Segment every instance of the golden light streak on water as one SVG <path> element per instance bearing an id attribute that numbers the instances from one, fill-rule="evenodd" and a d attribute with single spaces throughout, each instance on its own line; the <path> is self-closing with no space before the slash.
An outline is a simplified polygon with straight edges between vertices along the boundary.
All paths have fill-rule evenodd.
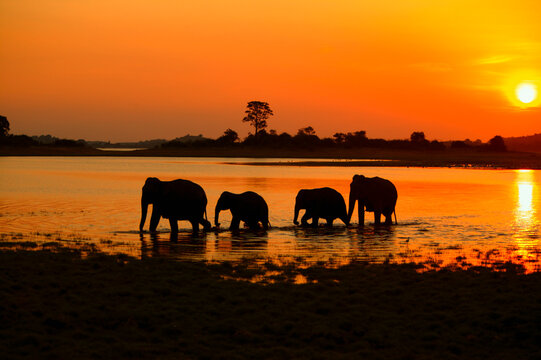
<path id="1" fill-rule="evenodd" d="M 539 223 L 537 215 L 537 203 L 536 201 L 537 187 L 533 170 L 517 170 L 515 183 L 516 189 L 516 207 L 514 212 L 515 216 L 515 232 L 514 236 L 517 248 L 516 255 L 526 261 L 537 259 L 538 255 L 537 251 L 533 251 L 539 246 L 539 240 L 537 234 Z"/>
<path id="2" fill-rule="evenodd" d="M 518 170 L 516 173 L 516 178 L 515 182 L 517 189 L 517 199 L 515 213 L 515 220 L 518 226 L 522 229 L 530 228 L 536 224 L 536 210 L 534 200 L 534 192 L 536 185 L 534 177 L 534 172 L 531 170 Z"/>
<path id="3" fill-rule="evenodd" d="M 527 213 L 527 215 L 531 213 L 533 209 L 533 189 L 534 185 L 526 183 L 518 183 L 518 204 L 517 211 L 521 213 Z"/>

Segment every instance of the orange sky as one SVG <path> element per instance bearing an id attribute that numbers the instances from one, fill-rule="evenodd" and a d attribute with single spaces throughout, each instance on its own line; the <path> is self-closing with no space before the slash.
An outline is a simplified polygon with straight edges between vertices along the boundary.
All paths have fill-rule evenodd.
<path id="1" fill-rule="evenodd" d="M 379 1 L 277 0 L 270 1 L 250 0 L 145 1 L 131 0 L 0 0 L 0 114 L 7 116 L 13 133 L 50 134 L 61 137 L 124 141 L 155 138 L 171 138 L 189 133 L 215 137 L 231 127 L 244 137 L 251 128 L 241 121 L 246 102 L 253 100 L 269 101 L 275 113 L 268 128 L 295 133 L 298 128 L 312 125 L 320 136 L 329 136 L 336 132 L 366 130 L 369 137 L 407 138 L 412 131 L 424 131 L 429 139 L 488 139 L 494 135 L 517 136 L 540 132 L 540 106 L 521 108 L 514 97 L 514 87 L 522 80 L 541 81 L 541 2 L 534 0 L 457 0 Z"/>

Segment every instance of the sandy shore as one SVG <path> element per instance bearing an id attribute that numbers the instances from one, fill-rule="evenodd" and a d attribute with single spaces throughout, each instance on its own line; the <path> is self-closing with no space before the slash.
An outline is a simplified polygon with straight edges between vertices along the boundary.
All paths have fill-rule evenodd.
<path id="1" fill-rule="evenodd" d="M 156 259 L 135 260 L 124 256 L 108 256 L 92 253 L 83 259 L 78 251 L 0 251 L 0 350 L 5 358 L 82 358 L 283 359 L 287 358 L 310 359 L 370 358 L 375 359 L 532 359 L 541 357 L 541 305 L 541 273 L 522 275 L 512 267 L 505 273 L 483 268 L 419 273 L 414 265 L 377 265 L 356 264 L 333 270 L 316 266 L 301 270 L 291 266 L 277 267 L 269 264 L 256 268 L 249 263 L 212 265 Z M 253 283 L 246 280 L 266 273 L 274 283 Z M 299 285 L 291 281 L 299 276 L 308 283 Z"/>

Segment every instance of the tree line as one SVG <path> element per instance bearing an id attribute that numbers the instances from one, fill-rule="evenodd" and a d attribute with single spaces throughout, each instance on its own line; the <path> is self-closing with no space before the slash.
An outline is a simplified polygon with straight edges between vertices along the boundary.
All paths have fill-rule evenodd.
<path id="1" fill-rule="evenodd" d="M 435 140 L 427 140 L 423 131 L 416 131 L 411 134 L 409 139 L 388 140 L 377 138 L 368 138 L 365 130 L 344 133 L 338 132 L 331 137 L 320 138 L 312 126 L 308 126 L 298 129 L 297 133 L 293 135 L 286 132 L 279 133 L 273 129 L 268 130 L 268 120 L 275 114 L 268 103 L 261 101 L 251 101 L 247 105 L 243 122 L 247 122 L 254 128 L 254 132 L 241 139 L 236 131 L 230 128 L 226 129 L 222 135 L 215 139 L 206 138 L 202 136 L 193 137 L 189 136 L 169 141 L 149 142 L 155 144 L 154 148 L 219 147 L 238 147 L 299 148 L 313 149 L 324 148 L 378 148 L 441 151 L 447 148 L 460 149 L 470 149 L 490 151 L 506 151 L 505 142 L 501 136 L 495 136 L 487 143 L 483 143 L 479 140 L 473 142 L 469 140 L 442 142 Z M 97 145 L 93 143 L 107 144 L 103 142 L 87 142 L 83 140 L 60 139 L 48 135 L 37 137 L 31 137 L 24 135 L 9 135 L 9 122 L 5 116 L 0 116 L 0 145 L 17 146 L 38 146 L 42 145 L 62 147 L 81 147 Z"/>
<path id="2" fill-rule="evenodd" d="M 24 147 L 37 146 L 71 147 L 83 147 L 87 146 L 86 142 L 83 140 L 60 139 L 49 135 L 36 136 L 32 137 L 25 135 L 19 135 L 9 134 L 10 128 L 10 124 L 7 117 L 0 115 L 0 145 L 3 146 Z"/>
<path id="3" fill-rule="evenodd" d="M 462 141 L 440 142 L 436 140 L 429 141 L 425 136 L 424 132 L 420 131 L 413 132 L 409 139 L 388 140 L 377 138 L 372 139 L 367 137 L 366 131 L 362 130 L 354 132 L 342 133 L 336 133 L 331 137 L 320 138 L 312 126 L 300 128 L 294 136 L 286 132 L 279 133 L 273 129 L 267 131 L 268 125 L 267 121 L 274 113 L 267 102 L 257 101 L 251 101 L 247 105 L 243 122 L 247 122 L 254 127 L 254 132 L 249 134 L 246 138 L 241 139 L 236 131 L 229 128 L 224 131 L 223 135 L 215 139 L 201 139 L 196 142 L 172 141 L 159 145 L 163 148 L 201 146 L 219 146 L 223 147 L 246 146 L 258 146 L 276 148 L 295 147 L 315 149 L 320 148 L 381 148 L 441 151 L 449 147 L 454 149 L 463 148 L 470 148 L 479 150 L 498 151 L 506 151 L 505 143 L 502 137 L 498 135 L 494 137 L 486 144 L 480 141 L 472 142 L 468 140 Z"/>

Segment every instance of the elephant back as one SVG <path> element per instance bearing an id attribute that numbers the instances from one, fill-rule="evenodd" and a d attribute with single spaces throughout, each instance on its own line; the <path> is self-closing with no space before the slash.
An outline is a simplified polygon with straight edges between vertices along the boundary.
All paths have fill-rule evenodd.
<path id="1" fill-rule="evenodd" d="M 393 212 L 396 204 L 398 194 L 395 185 L 390 181 L 386 179 L 378 177 L 371 178 L 366 178 L 362 186 L 366 187 L 365 192 L 367 195 L 365 199 L 366 211 L 375 211 L 376 208 L 383 208 Z"/>
<path id="2" fill-rule="evenodd" d="M 324 187 L 326 188 L 314 189 L 316 191 L 313 204 L 318 214 L 319 214 L 323 217 L 328 216 L 326 215 L 333 216 L 339 214 L 341 215 L 346 212 L 346 206 L 345 201 L 343 197 L 339 192 L 334 189 L 328 187 Z"/>
<path id="3" fill-rule="evenodd" d="M 163 217 L 171 217 L 188 218 L 195 212 L 203 211 L 206 209 L 207 199 L 205 192 L 201 186 L 191 181 L 182 179 L 179 179 L 164 183 L 162 195 L 163 213 Z"/>
<path id="4" fill-rule="evenodd" d="M 252 191 L 247 191 L 239 195 L 242 197 L 244 203 L 249 204 L 255 207 L 260 207 L 262 206 L 267 207 L 267 206 L 266 202 L 262 196 Z"/>

